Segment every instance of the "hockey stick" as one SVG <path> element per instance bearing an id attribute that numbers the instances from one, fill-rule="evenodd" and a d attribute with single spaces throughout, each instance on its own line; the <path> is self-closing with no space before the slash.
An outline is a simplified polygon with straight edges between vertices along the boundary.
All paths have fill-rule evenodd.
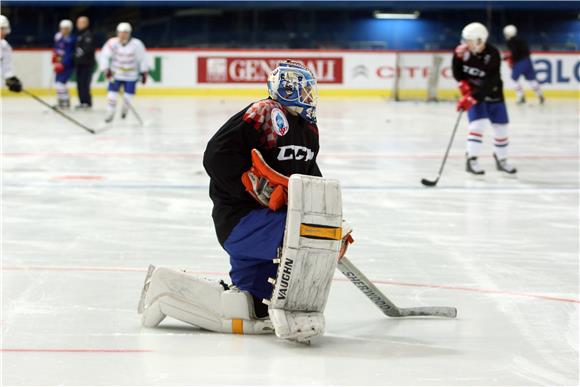
<path id="1" fill-rule="evenodd" d="M 433 181 L 423 178 L 421 181 L 422 184 L 428 187 L 436 186 L 442 174 L 447 159 L 454 140 L 455 135 L 461 119 L 464 110 L 460 110 L 459 114 L 458 116 L 448 145 L 441 165 L 438 174 L 437 178 Z"/>
<path id="2" fill-rule="evenodd" d="M 432 316 L 454 318 L 457 316 L 457 309 L 453 307 L 421 307 L 399 308 L 388 298 L 344 255 L 338 262 L 338 267 L 341 272 L 360 290 L 386 315 L 390 317 L 428 316 Z"/>
<path id="3" fill-rule="evenodd" d="M 123 95 L 123 98 L 125 103 L 129 108 L 138 121 L 140 125 L 140 126 L 144 126 L 144 122 L 134 107 L 127 98 Z"/>
<path id="4" fill-rule="evenodd" d="M 96 131 L 88 127 L 66 114 L 56 107 L 51 105 L 42 99 L 35 95 L 24 89 L 22 89 L 22 92 L 30 96 L 40 103 L 49 108 L 71 122 L 80 127 L 86 131 L 92 134 L 96 134 Z"/>

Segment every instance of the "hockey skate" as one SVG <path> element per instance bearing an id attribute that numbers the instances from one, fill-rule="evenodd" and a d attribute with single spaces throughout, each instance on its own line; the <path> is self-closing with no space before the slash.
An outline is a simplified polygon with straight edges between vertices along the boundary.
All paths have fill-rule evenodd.
<path id="1" fill-rule="evenodd" d="M 526 103 L 526 99 L 525 96 L 522 95 L 521 97 L 518 97 L 516 103 L 519 105 L 525 104 Z"/>
<path id="2" fill-rule="evenodd" d="M 485 173 L 484 169 L 481 166 L 478 161 L 478 158 L 474 156 L 470 157 L 468 155 L 466 162 L 466 171 L 472 174 L 477 175 L 484 175 Z"/>
<path id="3" fill-rule="evenodd" d="M 500 160 L 494 152 L 494 157 L 496 164 L 497 170 L 500 171 L 510 174 L 514 174 L 518 171 L 517 170 L 514 166 L 508 163 L 506 158 Z"/>
<path id="4" fill-rule="evenodd" d="M 86 103 L 82 103 L 76 106 L 75 105 L 75 110 L 90 110 L 92 106 Z"/>
<path id="5" fill-rule="evenodd" d="M 54 105 L 54 107 L 62 110 L 65 109 L 69 109 L 70 107 L 70 100 L 59 99 L 56 105 Z"/>
<path id="6" fill-rule="evenodd" d="M 540 95 L 538 96 L 539 100 L 539 103 L 540 105 L 544 105 L 545 101 L 545 99 L 544 95 Z"/>
<path id="7" fill-rule="evenodd" d="M 108 113 L 106 117 L 105 118 L 105 123 L 110 123 L 112 122 L 114 118 L 115 113 L 114 111 L 109 113 Z"/>
<path id="8" fill-rule="evenodd" d="M 126 118 L 128 113 L 128 109 L 129 109 L 127 105 L 123 106 L 123 107 L 121 111 L 121 119 L 125 119 Z"/>

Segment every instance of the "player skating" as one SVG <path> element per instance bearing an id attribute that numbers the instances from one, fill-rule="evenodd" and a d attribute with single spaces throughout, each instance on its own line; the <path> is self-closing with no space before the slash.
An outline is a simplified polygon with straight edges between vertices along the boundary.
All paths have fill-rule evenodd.
<path id="1" fill-rule="evenodd" d="M 462 42 L 455 50 L 452 63 L 454 77 L 459 83 L 459 88 L 462 96 L 458 104 L 458 109 L 467 111 L 469 123 L 469 134 L 467 139 L 466 166 L 467 172 L 478 175 L 485 173 L 478 161 L 482 146 L 483 134 L 490 122 L 494 132 L 494 156 L 497 170 L 511 174 L 516 174 L 516 168 L 507 162 L 509 140 L 508 135 L 508 116 L 503 93 L 503 86 L 500 73 L 501 58 L 498 49 L 487 42 L 488 34 L 486 27 L 479 23 L 471 23 L 462 30 Z"/>
<path id="2" fill-rule="evenodd" d="M 324 327 L 323 311 L 342 241 L 350 238 L 350 228 L 342 225 L 340 191 L 336 181 L 322 179 L 316 160 L 319 148 L 315 110 L 317 102 L 316 80 L 310 71 L 298 63 L 282 62 L 270 75 L 268 83 L 270 98 L 253 103 L 229 119 L 208 143 L 204 156 L 204 166 L 210 177 L 210 196 L 214 204 L 212 214 L 219 242 L 230 256 L 232 286 L 197 278 L 187 273 L 164 268 L 151 268 L 147 276 L 140 306 L 144 326 L 156 326 L 167 315 L 203 328 L 220 332 L 247 333 L 276 333 L 279 337 L 301 341 L 322 334 Z M 269 307 L 261 302 L 268 299 Z"/>
<path id="3" fill-rule="evenodd" d="M 10 91 L 15 92 L 22 92 L 22 82 L 15 76 L 12 64 L 12 49 L 9 43 L 5 39 L 7 35 L 11 32 L 11 29 L 9 21 L 4 15 L 0 15 L 1 59 L 0 57 L 1 63 L 2 78 Z"/>
<path id="4" fill-rule="evenodd" d="M 70 98 L 67 83 L 72 75 L 74 70 L 74 57 L 76 38 L 72 33 L 73 25 L 72 21 L 64 19 L 59 24 L 59 32 L 55 33 L 52 61 L 55 74 L 55 85 L 57 93 L 58 108 L 70 108 Z"/>
<path id="5" fill-rule="evenodd" d="M 146 50 L 144 45 L 141 40 L 132 37 L 132 26 L 128 23 L 120 23 L 117 27 L 117 36 L 108 40 L 103 47 L 99 58 L 100 69 L 104 72 L 107 79 L 109 81 L 107 99 L 108 100 L 106 122 L 109 123 L 114 119 L 119 91 L 123 87 L 123 92 L 124 102 L 121 111 L 121 118 L 125 118 L 130 107 L 131 102 L 136 92 L 137 83 L 140 79 L 144 85 L 147 80 L 148 65 L 146 59 Z"/>
<path id="6" fill-rule="evenodd" d="M 511 77 L 513 81 L 517 97 L 517 103 L 521 104 L 525 103 L 525 96 L 523 88 L 519 80 L 523 76 L 527 80 L 539 99 L 540 104 L 544 103 L 545 99 L 539 83 L 536 79 L 536 74 L 530 56 L 530 51 L 527 42 L 517 36 L 517 28 L 513 25 L 509 25 L 503 28 L 503 33 L 506 40 L 509 53 L 504 59 L 507 61 L 512 71 Z"/>

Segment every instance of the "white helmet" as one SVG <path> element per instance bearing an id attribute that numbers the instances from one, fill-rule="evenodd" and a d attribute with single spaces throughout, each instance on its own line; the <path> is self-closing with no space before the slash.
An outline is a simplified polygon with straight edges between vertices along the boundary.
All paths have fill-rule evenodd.
<path id="1" fill-rule="evenodd" d="M 130 33 L 132 32 L 132 28 L 130 24 L 126 22 L 121 22 L 123 23 L 119 23 L 116 30 L 118 32 L 126 32 Z"/>
<path id="2" fill-rule="evenodd" d="M 60 21 L 59 26 L 60 29 L 67 29 L 72 30 L 73 28 L 73 24 L 71 20 L 65 19 Z"/>
<path id="3" fill-rule="evenodd" d="M 8 19 L 8 18 L 3 15 L 0 15 L 0 28 L 5 29 L 6 29 L 6 33 L 10 33 L 11 31 L 10 23 Z"/>
<path id="4" fill-rule="evenodd" d="M 517 28 L 513 25 L 508 25 L 504 27 L 503 31 L 504 37 L 508 40 L 516 36 L 517 34 Z"/>
<path id="5" fill-rule="evenodd" d="M 472 42 L 475 52 L 481 52 L 483 49 L 489 35 L 487 28 L 481 23 L 474 22 L 467 25 L 462 31 L 462 40 L 466 42 Z"/>

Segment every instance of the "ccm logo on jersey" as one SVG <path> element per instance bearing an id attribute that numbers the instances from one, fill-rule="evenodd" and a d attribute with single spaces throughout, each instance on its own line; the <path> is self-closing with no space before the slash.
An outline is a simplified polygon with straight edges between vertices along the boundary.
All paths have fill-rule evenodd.
<path id="1" fill-rule="evenodd" d="M 485 77 L 486 74 L 485 71 L 483 71 L 477 68 L 468 66 L 467 65 L 463 65 L 463 72 L 468 74 L 472 76 L 481 77 Z"/>
<path id="2" fill-rule="evenodd" d="M 277 159 L 280 161 L 293 160 L 291 159 L 297 160 L 301 160 L 308 161 L 314 159 L 314 152 L 308 148 L 301 146 L 291 145 L 286 146 L 281 146 Z"/>

